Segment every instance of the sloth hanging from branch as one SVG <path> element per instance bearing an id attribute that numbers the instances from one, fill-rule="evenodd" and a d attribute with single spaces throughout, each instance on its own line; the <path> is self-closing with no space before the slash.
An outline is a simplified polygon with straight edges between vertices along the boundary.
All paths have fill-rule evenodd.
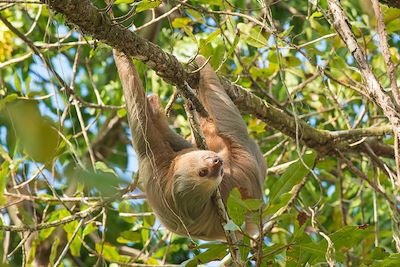
<path id="1" fill-rule="evenodd" d="M 246 126 L 237 108 L 223 89 L 216 74 L 210 65 L 206 64 L 200 71 L 200 77 L 198 95 L 200 100 L 209 114 L 209 118 L 200 118 L 200 124 L 209 150 L 200 150 L 169 128 L 166 117 L 158 96 L 154 95 L 147 97 L 132 60 L 124 54 L 114 50 L 114 57 L 122 85 L 127 106 L 128 121 L 132 132 L 132 141 L 139 160 L 139 172 L 149 204 L 163 225 L 171 231 L 178 234 L 206 240 L 226 239 L 223 231 L 213 197 L 219 186 L 222 198 L 225 204 L 230 191 L 236 187 L 240 190 L 243 198 L 262 198 L 262 188 L 266 171 L 265 162 L 258 146 L 249 137 Z M 205 58 L 199 55 L 196 59 L 198 66 L 203 66 L 206 62 Z M 247 225 L 247 229 L 254 230 L 255 226 Z"/>

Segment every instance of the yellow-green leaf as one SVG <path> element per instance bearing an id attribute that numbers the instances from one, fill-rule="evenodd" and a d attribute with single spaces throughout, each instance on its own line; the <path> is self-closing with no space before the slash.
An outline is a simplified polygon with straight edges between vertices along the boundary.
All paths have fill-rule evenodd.
<path id="1" fill-rule="evenodd" d="M 159 0 L 143 0 L 145 1 L 141 1 L 136 7 L 136 10 L 134 10 L 138 13 L 147 10 L 152 9 L 158 7 L 161 3 L 163 1 Z"/>

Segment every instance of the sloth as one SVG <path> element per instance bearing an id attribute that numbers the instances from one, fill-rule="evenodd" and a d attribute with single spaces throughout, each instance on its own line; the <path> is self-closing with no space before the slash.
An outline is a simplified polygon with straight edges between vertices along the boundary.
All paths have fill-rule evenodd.
<path id="1" fill-rule="evenodd" d="M 126 105 L 128 122 L 132 133 L 132 142 L 138 157 L 139 165 L 139 178 L 143 183 L 146 196 L 149 204 L 162 224 L 171 231 L 180 235 L 207 240 L 225 240 L 225 234 L 218 213 L 214 198 L 216 190 L 220 188 L 222 199 L 225 204 L 231 190 L 236 187 L 240 191 L 242 198 L 250 198 L 261 199 L 266 170 L 265 161 L 258 146 L 248 135 L 246 125 L 241 116 L 239 111 L 222 87 L 218 77 L 212 68 L 201 55 L 196 58 L 197 66 L 204 66 L 200 71 L 200 79 L 198 89 L 198 96 L 210 116 L 206 118 L 200 117 L 200 126 L 203 131 L 208 150 L 200 150 L 192 144 L 169 128 L 166 116 L 158 96 L 154 95 L 147 97 L 132 60 L 121 52 L 114 50 L 114 57 L 123 89 Z"/>

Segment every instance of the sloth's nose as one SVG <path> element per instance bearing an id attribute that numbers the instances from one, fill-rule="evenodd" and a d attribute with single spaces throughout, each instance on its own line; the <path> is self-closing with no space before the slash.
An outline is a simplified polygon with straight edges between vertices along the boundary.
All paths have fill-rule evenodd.
<path id="1" fill-rule="evenodd" d="M 213 161 L 214 165 L 219 166 L 221 166 L 223 164 L 223 160 L 218 157 L 214 158 Z"/>
<path id="2" fill-rule="evenodd" d="M 223 165 L 223 161 L 220 157 L 216 156 L 209 156 L 211 157 L 207 157 L 206 160 L 209 166 L 214 168 L 218 168 Z"/>

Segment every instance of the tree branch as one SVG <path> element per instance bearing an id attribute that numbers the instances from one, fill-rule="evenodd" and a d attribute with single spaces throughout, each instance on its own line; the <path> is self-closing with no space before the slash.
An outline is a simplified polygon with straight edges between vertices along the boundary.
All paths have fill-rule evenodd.
<path id="1" fill-rule="evenodd" d="M 390 7 L 395 8 L 399 8 L 400 10 L 400 0 L 380 0 L 378 1 L 382 4 L 384 4 Z"/>

